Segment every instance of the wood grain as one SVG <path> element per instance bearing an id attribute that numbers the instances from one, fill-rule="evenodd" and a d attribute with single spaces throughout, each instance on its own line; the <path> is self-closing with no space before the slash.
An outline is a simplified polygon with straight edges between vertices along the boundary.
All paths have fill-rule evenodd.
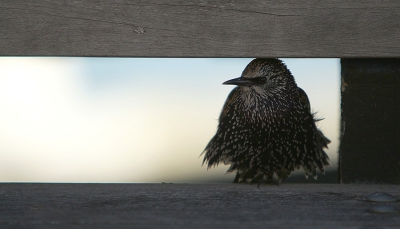
<path id="1" fill-rule="evenodd" d="M 400 53 L 400 1 L 395 0 L 375 1 L 348 1 L 344 0 L 318 1 L 301 0 L 297 1 L 267 1 L 261 0 L 239 1 L 193 1 L 173 0 L 169 1 L 139 0 L 100 1 L 90 0 L 50 0 L 44 1 L 2 0 L 0 4 L 0 55 L 7 56 L 107 56 L 134 57 L 318 57 L 397 57 Z"/>
<path id="2" fill-rule="evenodd" d="M 284 184 L 280 186 L 262 185 L 258 189 L 256 185 L 224 184 L 0 184 L 0 228 L 7 228 L 179 228 L 285 228 L 346 228 L 350 229 L 373 228 L 400 228 L 400 214 L 379 214 L 369 213 L 368 209 L 377 204 L 366 201 L 365 197 L 378 192 L 384 192 L 399 197 L 400 189 L 394 185 L 350 185 L 328 184 Z M 400 202 L 388 204 L 396 208 L 400 208 Z"/>

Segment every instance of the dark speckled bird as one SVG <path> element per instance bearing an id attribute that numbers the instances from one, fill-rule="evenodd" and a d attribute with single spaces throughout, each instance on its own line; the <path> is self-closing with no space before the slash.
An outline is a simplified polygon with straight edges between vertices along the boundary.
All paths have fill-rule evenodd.
<path id="1" fill-rule="evenodd" d="M 229 95 L 220 114 L 217 132 L 207 145 L 203 153 L 204 157 L 203 163 L 207 163 L 209 168 L 222 163 L 230 166 L 227 173 L 236 172 L 235 182 L 252 183 L 269 182 L 273 181 L 279 183 L 295 170 L 303 168 L 306 176 L 311 175 L 316 179 L 318 169 L 324 174 L 324 166 L 329 165 L 327 155 L 324 150 L 330 142 L 316 126 L 316 122 L 320 120 L 311 112 L 309 100 L 305 92 L 298 87 L 291 73 L 280 59 L 254 59 L 247 66 L 240 77 L 222 83 L 229 85 L 237 85 Z"/>

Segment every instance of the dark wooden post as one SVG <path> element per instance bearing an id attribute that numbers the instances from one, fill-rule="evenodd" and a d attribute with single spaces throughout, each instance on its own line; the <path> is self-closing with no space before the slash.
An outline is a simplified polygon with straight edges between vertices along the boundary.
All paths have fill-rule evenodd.
<path id="1" fill-rule="evenodd" d="M 369 58 L 369 59 L 341 59 L 342 71 L 342 102 L 341 106 L 342 110 L 340 158 L 340 179 L 341 183 L 391 183 L 400 184 L 400 59 Z"/>

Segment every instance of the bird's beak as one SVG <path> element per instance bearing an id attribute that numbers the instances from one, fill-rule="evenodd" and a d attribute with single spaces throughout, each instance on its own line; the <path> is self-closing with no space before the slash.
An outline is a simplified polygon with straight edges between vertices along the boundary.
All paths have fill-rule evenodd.
<path id="1" fill-rule="evenodd" d="M 227 85 L 231 85 L 246 86 L 250 86 L 254 84 L 253 82 L 245 78 L 241 77 L 237 78 L 235 78 L 227 81 L 222 84 Z"/>

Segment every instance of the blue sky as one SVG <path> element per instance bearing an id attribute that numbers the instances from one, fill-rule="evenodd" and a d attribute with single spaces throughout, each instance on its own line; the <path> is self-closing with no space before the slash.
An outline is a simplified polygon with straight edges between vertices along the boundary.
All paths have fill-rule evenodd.
<path id="1" fill-rule="evenodd" d="M 0 130 L 0 181 L 35 182 L 197 182 L 232 181 L 233 175 L 224 175 L 227 166 L 221 166 L 208 170 L 201 166 L 202 159 L 199 155 L 215 132 L 219 113 L 226 98 L 233 86 L 221 85 L 225 80 L 238 77 L 251 59 L 213 58 L 161 59 L 147 58 L 20 58 L 0 58 L 0 67 L 2 71 L 0 78 Z M 340 66 L 339 59 L 283 59 L 293 74 L 299 86 L 307 92 L 313 109 L 324 119 L 317 124 L 332 141 L 328 152 L 333 170 L 337 165 L 337 156 L 339 141 L 340 97 Z"/>

